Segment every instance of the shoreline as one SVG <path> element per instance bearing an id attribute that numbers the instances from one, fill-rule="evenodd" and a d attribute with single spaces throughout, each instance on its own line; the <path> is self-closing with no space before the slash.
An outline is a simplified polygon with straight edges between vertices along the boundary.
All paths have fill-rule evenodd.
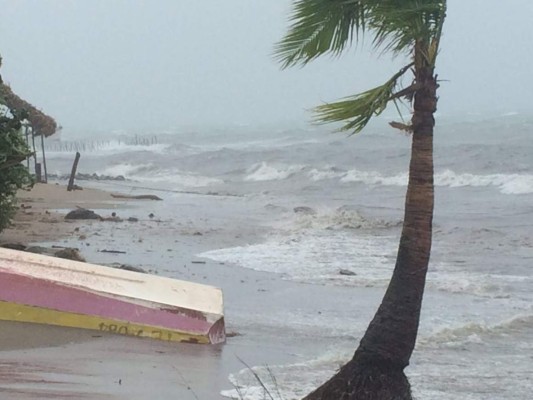
<path id="1" fill-rule="evenodd" d="M 227 330 L 230 334 L 225 344 L 208 346 L 170 343 L 61 327 L 0 321 L 0 351 L 4 361 L 0 368 L 0 393 L 9 393 L 11 398 L 26 400 L 45 397 L 62 398 L 66 396 L 94 400 L 108 398 L 144 399 L 155 393 L 157 398 L 224 399 L 220 392 L 232 388 L 229 375 L 245 368 L 240 359 L 251 365 L 271 364 L 297 361 L 298 355 L 287 354 L 286 343 L 278 343 L 278 336 L 246 323 L 249 308 L 259 309 L 267 298 L 275 297 L 279 282 L 273 281 L 269 274 L 244 269 L 233 265 L 197 258 L 196 254 L 219 247 L 241 244 L 258 238 L 265 230 L 241 227 L 237 236 L 225 230 L 223 220 L 213 221 L 193 213 L 189 194 L 166 202 L 114 198 L 106 190 L 90 189 L 68 193 L 63 185 L 38 185 L 30 192 L 21 192 L 18 197 L 20 209 L 14 221 L 14 226 L 0 234 L 0 243 L 22 242 L 28 245 L 56 246 L 78 248 L 87 262 L 101 265 L 122 264 L 131 265 L 176 279 L 223 287 Z M 78 206 L 87 207 L 106 217 L 113 211 L 125 220 L 119 223 L 95 220 L 68 221 L 64 219 L 65 213 Z M 180 213 L 168 220 L 163 212 L 165 208 L 179 203 Z M 126 254 L 113 254 L 101 251 L 105 248 L 125 250 Z M 152 209 L 162 212 L 162 217 L 147 218 Z M 143 217 L 133 224 L 127 221 L 129 215 Z M 241 310 L 243 296 L 253 300 Z M 295 285 L 284 281 L 279 290 Z M 146 378 L 153 383 L 141 384 Z M 217 199 L 222 205 L 225 199 Z"/>

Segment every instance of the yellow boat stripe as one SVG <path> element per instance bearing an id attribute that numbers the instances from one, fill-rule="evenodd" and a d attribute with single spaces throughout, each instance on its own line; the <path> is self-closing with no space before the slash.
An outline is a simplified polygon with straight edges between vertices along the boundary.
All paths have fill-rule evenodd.
<path id="1" fill-rule="evenodd" d="M 67 327 L 87 329 L 139 337 L 145 337 L 162 340 L 176 342 L 187 342 L 207 344 L 210 343 L 208 336 L 196 335 L 184 332 L 145 325 L 128 323 L 128 322 L 88 315 L 60 311 L 33 306 L 24 305 L 8 302 L 0 301 L 0 320 L 43 324 Z"/>

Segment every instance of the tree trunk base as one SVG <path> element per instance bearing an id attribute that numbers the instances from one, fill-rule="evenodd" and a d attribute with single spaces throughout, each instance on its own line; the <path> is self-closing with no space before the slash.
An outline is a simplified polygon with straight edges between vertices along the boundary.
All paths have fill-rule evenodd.
<path id="1" fill-rule="evenodd" d="M 391 367 L 387 365 L 381 365 L 358 362 L 352 359 L 349 363 L 342 367 L 338 373 L 316 390 L 307 396 L 302 400 L 412 400 L 410 384 L 402 369 L 398 367 Z"/>

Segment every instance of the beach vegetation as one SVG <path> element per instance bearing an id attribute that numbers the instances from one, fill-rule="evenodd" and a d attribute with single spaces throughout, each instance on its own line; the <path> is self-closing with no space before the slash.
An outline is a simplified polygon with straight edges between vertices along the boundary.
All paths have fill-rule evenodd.
<path id="1" fill-rule="evenodd" d="M 446 12 L 446 0 L 294 0 L 289 31 L 276 46 L 275 55 L 284 68 L 297 65 L 302 66 L 324 55 L 338 56 L 365 39 L 370 39 L 373 49 L 383 53 L 390 53 L 398 59 L 405 58 L 405 65 L 383 84 L 351 97 L 317 107 L 315 117 L 321 123 L 342 123 L 340 130 L 354 134 L 362 131 L 372 117 L 379 115 L 391 104 L 397 107 L 402 103 L 413 113 L 410 122 L 391 122 L 393 127 L 409 133 L 412 139 L 411 156 L 403 225 L 394 272 L 381 304 L 363 336 L 352 359 L 329 380 L 304 398 L 308 400 L 371 400 L 412 400 L 410 384 L 404 372 L 415 346 L 432 241 L 432 226 L 434 202 L 433 142 L 438 82 L 435 70 Z"/>
<path id="2" fill-rule="evenodd" d="M 11 219 L 16 211 L 15 196 L 18 190 L 24 188 L 28 188 L 33 184 L 33 180 L 27 168 L 22 163 L 31 153 L 21 132 L 22 122 L 26 116 L 25 112 L 11 109 L 5 104 L 4 97 L 4 92 L 0 89 L 0 232 L 9 226 Z M 2 84 L 0 76 L 0 85 Z"/>

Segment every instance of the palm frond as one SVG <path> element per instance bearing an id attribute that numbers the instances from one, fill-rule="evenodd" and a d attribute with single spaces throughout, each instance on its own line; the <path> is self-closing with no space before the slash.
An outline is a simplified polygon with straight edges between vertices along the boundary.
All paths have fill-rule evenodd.
<path id="1" fill-rule="evenodd" d="M 326 53 L 338 55 L 350 44 L 364 26 L 365 20 L 365 5 L 359 0 L 295 0 L 293 8 L 293 13 L 290 18 L 292 23 L 287 34 L 275 47 L 274 55 L 284 68 L 298 64 L 305 64 Z"/>
<path id="2" fill-rule="evenodd" d="M 400 78 L 412 67 L 412 63 L 403 68 L 386 82 L 384 84 L 356 95 L 337 102 L 325 104 L 317 107 L 314 110 L 316 114 L 315 122 L 320 123 L 345 122 L 345 124 L 339 128 L 339 131 L 351 131 L 351 134 L 359 133 L 368 123 L 373 116 L 380 115 L 386 108 L 389 102 L 398 100 L 398 96 L 395 92 L 399 84 Z"/>
<path id="3" fill-rule="evenodd" d="M 295 0 L 293 13 L 290 18 L 292 23 L 286 36 L 276 45 L 274 55 L 284 68 L 299 64 L 304 65 L 326 53 L 338 55 L 364 32 L 369 34 L 375 47 L 397 53 L 409 51 L 417 40 L 429 43 L 439 35 L 445 12 L 446 0 Z"/>
<path id="4" fill-rule="evenodd" d="M 397 53 L 410 50 L 416 41 L 420 41 L 430 43 L 437 34 L 446 0 L 383 0 L 373 8 L 372 12 L 373 20 L 370 28 L 373 32 L 374 39 L 373 43 L 375 47 L 381 48 L 386 51 L 391 51 Z"/>

